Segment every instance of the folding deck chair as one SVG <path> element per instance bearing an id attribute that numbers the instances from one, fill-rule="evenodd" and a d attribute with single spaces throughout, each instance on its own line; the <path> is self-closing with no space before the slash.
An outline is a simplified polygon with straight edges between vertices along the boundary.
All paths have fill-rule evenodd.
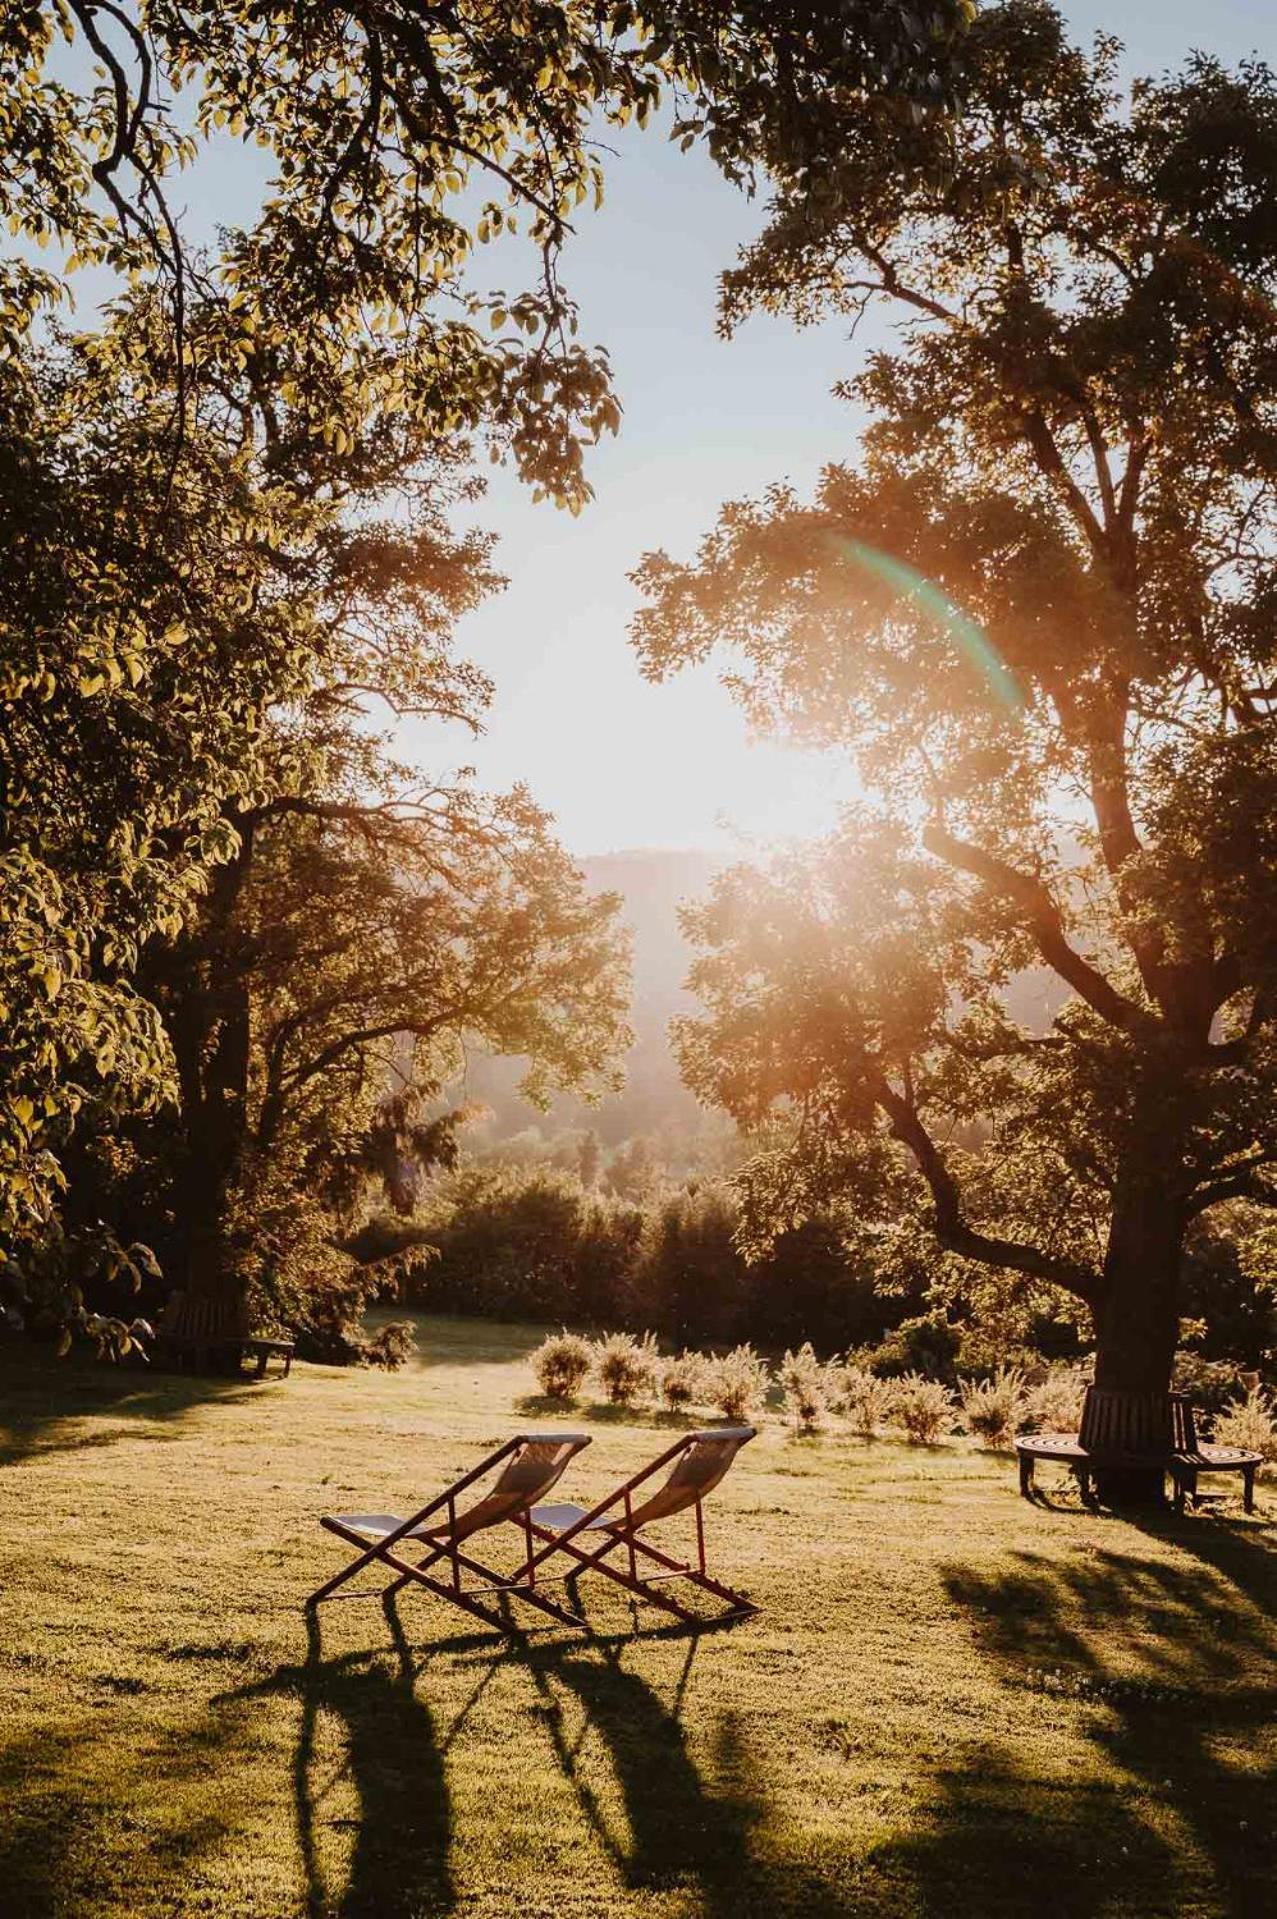
<path id="1" fill-rule="evenodd" d="M 588 1435 L 576 1433 L 524 1433 L 511 1438 L 419 1511 L 405 1519 L 392 1514 L 348 1514 L 323 1516 L 320 1524 L 359 1550 L 352 1562 L 308 1597 L 306 1607 L 313 1607 L 335 1596 L 346 1599 L 390 1596 L 412 1582 L 504 1632 L 516 1629 L 479 1605 L 475 1593 L 513 1594 L 561 1623 L 583 1627 L 584 1620 L 536 1589 L 530 1507 L 553 1487 L 572 1458 L 591 1442 Z M 498 1573 L 460 1548 L 471 1536 L 504 1522 L 519 1524 L 524 1531 L 526 1558 L 514 1574 Z M 397 1576 L 388 1587 L 338 1594 L 338 1589 L 366 1567 L 386 1566 Z M 458 1496 L 500 1465 L 501 1471 L 492 1489 L 465 1510 L 458 1510 Z M 449 1578 L 437 1577 L 429 1569 L 446 1560 Z M 404 1557 L 422 1543 L 430 1549 L 422 1559 Z M 463 1588 L 462 1572 L 478 1576 L 479 1584 Z"/>
<path id="2" fill-rule="evenodd" d="M 573 1503 L 533 1505 L 530 1515 L 530 1531 L 544 1543 L 540 1551 L 530 1554 L 525 1571 L 533 1579 L 539 1566 L 561 1552 L 575 1562 L 571 1580 L 586 1570 L 596 1570 L 636 1595 L 692 1624 L 702 1617 L 657 1587 L 681 1579 L 727 1603 L 722 1619 L 753 1614 L 759 1608 L 742 1595 L 712 1578 L 707 1572 L 702 1501 L 723 1479 L 741 1447 L 756 1436 L 756 1428 L 744 1426 L 713 1428 L 690 1433 L 590 1510 Z M 694 1507 L 697 1563 L 681 1562 L 639 1536 L 653 1524 Z M 638 1501 L 635 1492 L 666 1466 L 672 1467 L 663 1484 Z M 609 1556 L 621 1549 L 624 1565 L 609 1564 Z M 640 1571 L 638 1560 L 653 1562 L 655 1571 Z M 599 1533 L 608 1535 L 600 1546 L 593 1543 Z"/>

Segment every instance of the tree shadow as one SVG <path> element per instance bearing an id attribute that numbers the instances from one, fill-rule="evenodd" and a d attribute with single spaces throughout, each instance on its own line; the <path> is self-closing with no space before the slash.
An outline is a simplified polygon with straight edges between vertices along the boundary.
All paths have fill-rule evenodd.
<path id="1" fill-rule="evenodd" d="M 230 1701 L 293 1695 L 300 1701 L 301 1719 L 293 1762 L 293 1791 L 308 1910 L 313 1916 L 339 1914 L 345 1919 L 429 1919 L 452 1911 L 456 1902 L 449 1864 L 452 1818 L 444 1767 L 444 1748 L 436 1736 L 432 1714 L 416 1689 L 417 1671 L 392 1599 L 384 1603 L 394 1650 L 393 1667 L 381 1655 L 356 1653 L 325 1660 L 317 1614 L 307 1614 L 308 1650 L 303 1666 L 282 1666 L 267 1680 L 225 1696 Z M 359 1808 L 345 1889 L 333 1891 L 324 1857 L 323 1831 L 336 1823 L 326 1816 L 323 1803 L 347 1774 L 353 1781 Z M 347 1758 L 338 1775 L 320 1783 L 319 1730 L 322 1715 L 333 1715 L 342 1724 Z"/>
<path id="2" fill-rule="evenodd" d="M 1273 1555 L 1230 1536 L 1205 1537 L 1199 1522 L 1179 1523 L 1174 1538 L 1200 1561 L 1189 1566 L 1112 1550 L 1062 1563 L 1022 1551 L 1011 1568 L 988 1572 L 953 1565 L 943 1574 L 948 1597 L 970 1617 L 979 1649 L 997 1666 L 1003 1684 L 1080 1703 L 1080 1726 L 1102 1754 L 1135 1784 L 1148 1811 L 1140 1822 L 1126 1817 L 1125 1855 L 1106 1842 L 1104 1856 L 1132 1861 L 1143 1873 L 1145 1910 L 1214 1910 L 1243 1919 L 1269 1908 L 1277 1864 L 1274 1806 L 1277 1797 L 1277 1684 L 1270 1678 L 1276 1646 Z M 1096 1823 L 1114 1840 L 1122 1789 L 1100 1778 L 1076 1778 L 1024 1800 L 1026 1812 L 1050 1802 L 1071 1811 L 1076 1837 L 1071 1871 L 1078 1900 L 1062 1909 L 1087 1913 L 1115 1894 L 1110 1871 L 1095 1875 Z M 950 1837 L 936 1843 L 947 1872 L 955 1853 Z M 1149 1908 L 1148 1885 L 1161 1888 L 1157 1906 Z M 1056 1863 L 1061 1884 L 1071 1865 L 1065 1857 Z"/>
<path id="3" fill-rule="evenodd" d="M 672 1704 L 667 1706 L 652 1686 L 623 1664 L 623 1648 L 597 1641 L 588 1649 L 550 1645 L 525 1648 L 520 1655 L 535 1679 L 558 1764 L 575 1792 L 584 1817 L 631 1891 L 638 1893 L 693 1892 L 713 1919 L 763 1919 L 792 1912 L 808 1919 L 830 1919 L 856 1911 L 821 1874 L 792 1860 L 772 1861 L 763 1857 L 756 1839 L 767 1805 L 736 1714 L 728 1712 L 719 1719 L 713 1751 L 714 1785 L 707 1782 L 690 1751 L 681 1716 L 699 1633 L 688 1637 L 688 1651 Z M 585 1747 L 592 1731 L 601 1739 L 623 1805 L 623 1821 L 614 1817 L 605 1791 L 592 1780 Z M 577 1736 L 569 1737 L 565 1699 L 570 1697 L 584 1710 Z"/>
<path id="4" fill-rule="evenodd" d="M 148 1438 L 177 1437 L 161 1429 L 177 1424 L 207 1403 L 240 1404 L 261 1390 L 256 1382 L 181 1374 L 156 1374 L 132 1368 L 116 1368 L 72 1357 L 60 1359 L 30 1347 L 19 1360 L 11 1350 L 0 1355 L 0 1467 L 18 1464 L 33 1456 L 107 1446 L 123 1435 L 82 1430 L 81 1421 L 109 1417 L 153 1428 Z"/>
<path id="5" fill-rule="evenodd" d="M 156 1873 L 175 1884 L 185 1881 L 203 1854 L 223 1846 L 238 1808 L 222 1784 L 214 1791 L 201 1790 L 211 1778 L 220 1781 L 241 1730 L 232 1715 L 183 1726 L 180 1736 L 143 1748 L 122 1733 L 122 1722 L 114 1716 L 92 1725 L 81 1718 L 50 1726 L 0 1749 L 0 1910 L 6 1919 L 64 1919 L 88 1909 L 134 1910 L 139 1874 Z M 157 1776 L 163 1779 L 164 1811 L 153 1811 Z"/>

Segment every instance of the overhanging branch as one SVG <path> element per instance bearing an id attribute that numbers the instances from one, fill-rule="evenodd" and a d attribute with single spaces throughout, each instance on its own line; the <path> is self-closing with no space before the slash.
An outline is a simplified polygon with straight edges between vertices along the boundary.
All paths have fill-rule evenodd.
<path id="1" fill-rule="evenodd" d="M 1154 1024 L 1149 1013 L 1117 990 L 1103 974 L 1071 946 L 1066 938 L 1060 911 L 1046 886 L 1036 877 L 1025 874 L 989 852 L 957 839 L 937 822 L 924 829 L 923 842 L 928 851 L 958 869 L 978 878 L 991 891 L 1009 900 L 1020 909 L 1044 960 L 1107 1023 L 1134 1036 L 1145 1036 Z"/>
<path id="2" fill-rule="evenodd" d="M 969 1259 L 1057 1284 L 1089 1303 L 1095 1298 L 1099 1276 L 1088 1267 L 1052 1255 L 1035 1246 L 986 1234 L 970 1226 L 963 1213 L 959 1188 L 912 1102 L 894 1090 L 885 1075 L 879 1075 L 874 1088 L 876 1099 L 888 1117 L 893 1136 L 909 1149 L 927 1182 L 935 1209 L 934 1230 L 944 1248 Z"/>

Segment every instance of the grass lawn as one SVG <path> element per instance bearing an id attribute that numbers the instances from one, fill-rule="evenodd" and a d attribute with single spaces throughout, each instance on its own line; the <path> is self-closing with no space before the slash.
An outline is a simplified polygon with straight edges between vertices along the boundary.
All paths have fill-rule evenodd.
<path id="1" fill-rule="evenodd" d="M 313 1523 L 323 1510 L 410 1510 L 528 1418 L 530 1330 L 425 1319 L 417 1363 L 390 1378 L 297 1365 L 290 1380 L 257 1384 L 115 1373 L 7 1349 L 0 1366 L 0 1914 L 17 1915 L 330 1914 L 761 1919 L 763 1915 L 1265 1915 L 1277 1904 L 1277 1499 L 1262 1483 L 1254 1520 L 1232 1499 L 1197 1516 L 1135 1524 L 1085 1513 L 1067 1493 L 1048 1511 L 1021 1502 L 1010 1462 L 956 1443 L 934 1451 L 832 1435 L 799 1441 L 772 1418 L 706 1510 L 717 1569 L 763 1603 L 758 1619 L 699 1637 L 633 1619 L 617 1589 L 585 1586 L 599 1635 L 591 1643 L 549 1624 L 516 1649 L 427 1597 L 325 1607 L 311 1627 L 298 1602 L 341 1561 L 342 1547 Z M 669 1440 L 656 1420 L 591 1411 L 594 1444 L 569 1470 L 562 1495 L 598 1494 Z"/>

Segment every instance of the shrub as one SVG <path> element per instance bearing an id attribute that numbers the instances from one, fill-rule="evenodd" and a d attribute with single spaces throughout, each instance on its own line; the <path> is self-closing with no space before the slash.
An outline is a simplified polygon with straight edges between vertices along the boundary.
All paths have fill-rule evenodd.
<path id="1" fill-rule="evenodd" d="M 1209 1413 L 1219 1413 L 1225 1410 L 1236 1398 L 1238 1368 L 1234 1361 L 1211 1360 L 1194 1351 L 1182 1351 L 1176 1356 L 1173 1379 L 1174 1389 L 1188 1394 L 1194 1405 Z"/>
<path id="2" fill-rule="evenodd" d="M 672 1411 L 681 1411 L 705 1397 L 707 1386 L 707 1363 L 701 1355 L 691 1351 L 685 1351 L 679 1356 L 666 1361 L 660 1372 L 660 1393 L 667 1407 Z"/>
<path id="3" fill-rule="evenodd" d="M 895 1382 L 877 1376 L 864 1367 L 848 1364 L 841 1368 L 838 1403 L 845 1413 L 854 1431 L 866 1437 L 873 1437 L 891 1417 L 897 1390 Z"/>
<path id="4" fill-rule="evenodd" d="M 872 1354 L 870 1362 L 874 1371 L 884 1377 L 901 1376 L 910 1373 L 942 1374 L 952 1376 L 953 1363 L 959 1348 L 961 1336 L 957 1328 L 938 1315 L 926 1315 L 906 1320 L 886 1336 Z"/>
<path id="5" fill-rule="evenodd" d="M 628 1333 L 618 1332 L 599 1342 L 593 1352 L 595 1370 L 610 1402 L 619 1405 L 629 1405 L 641 1398 L 649 1397 L 655 1389 L 658 1367 L 658 1355 L 655 1335 L 648 1333 L 638 1340 Z"/>
<path id="6" fill-rule="evenodd" d="M 728 1420 L 743 1421 L 763 1402 L 770 1384 L 770 1376 L 766 1363 L 749 1343 L 738 1346 L 728 1353 L 707 1363 L 707 1398 Z"/>
<path id="7" fill-rule="evenodd" d="M 955 1422 L 953 1402 L 948 1388 L 939 1380 L 929 1379 L 917 1372 L 910 1372 L 897 1381 L 892 1416 L 903 1428 L 910 1443 L 930 1445 L 952 1430 Z"/>
<path id="8" fill-rule="evenodd" d="M 357 1363 L 390 1371 L 399 1369 L 416 1349 L 416 1328 L 414 1322 L 406 1320 L 387 1321 L 377 1332 L 363 1341 Z"/>
<path id="9" fill-rule="evenodd" d="M 1050 1367 L 1044 1379 L 1029 1389 L 1021 1419 L 1021 1431 L 1076 1433 L 1080 1424 L 1086 1392 L 1090 1383 L 1089 1368 L 1084 1365 L 1059 1364 Z"/>
<path id="10" fill-rule="evenodd" d="M 594 1357 L 591 1342 L 564 1329 L 559 1334 L 550 1334 L 532 1355 L 533 1371 L 544 1396 L 567 1403 L 575 1398 L 589 1372 Z"/>
<path id="11" fill-rule="evenodd" d="M 1011 1444 L 1023 1418 L 1026 1404 L 1024 1375 L 1015 1367 L 1001 1366 L 988 1378 L 963 1382 L 961 1389 L 962 1412 L 967 1429 L 987 1446 L 1006 1448 Z"/>
<path id="12" fill-rule="evenodd" d="M 810 1433 L 816 1430 L 821 1423 L 827 1407 L 826 1393 L 827 1387 L 826 1371 L 809 1342 L 795 1351 L 785 1351 L 780 1371 L 786 1411 L 792 1416 L 797 1431 Z"/>
<path id="13" fill-rule="evenodd" d="M 1268 1463 L 1277 1462 L 1277 1407 L 1263 1388 L 1257 1387 L 1229 1403 L 1214 1422 L 1214 1439 L 1220 1443 L 1261 1453 Z"/>

